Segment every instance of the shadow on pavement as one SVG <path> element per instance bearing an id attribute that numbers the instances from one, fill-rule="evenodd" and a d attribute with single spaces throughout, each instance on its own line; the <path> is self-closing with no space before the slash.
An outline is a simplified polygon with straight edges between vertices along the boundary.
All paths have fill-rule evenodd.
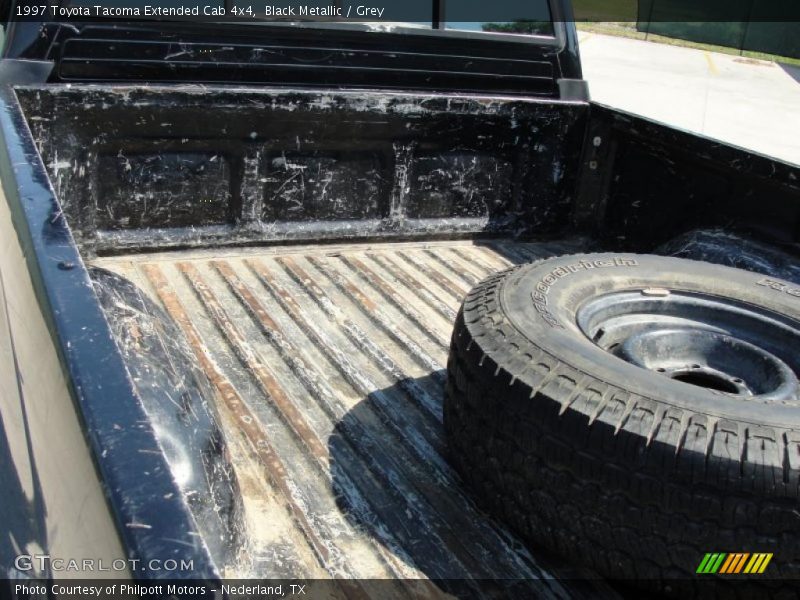
<path id="1" fill-rule="evenodd" d="M 780 68 L 782 69 L 791 77 L 798 83 L 800 83 L 800 67 L 794 66 L 789 65 L 781 63 L 777 63 Z"/>

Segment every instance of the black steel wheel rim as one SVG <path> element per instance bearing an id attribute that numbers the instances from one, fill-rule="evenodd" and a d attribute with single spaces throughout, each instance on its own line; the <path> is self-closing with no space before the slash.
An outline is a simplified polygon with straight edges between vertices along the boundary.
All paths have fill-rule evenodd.
<path id="1" fill-rule="evenodd" d="M 800 388 L 800 325 L 798 321 L 757 306 L 708 294 L 672 291 L 660 287 L 614 292 L 595 297 L 584 303 L 577 312 L 577 324 L 585 336 L 600 348 L 629 363 L 680 382 L 742 399 L 757 398 L 763 401 L 787 403 L 798 400 Z"/>

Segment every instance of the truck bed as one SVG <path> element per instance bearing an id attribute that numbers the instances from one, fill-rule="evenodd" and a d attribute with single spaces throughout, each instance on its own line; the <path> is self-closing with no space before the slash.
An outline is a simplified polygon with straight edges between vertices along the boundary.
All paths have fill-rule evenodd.
<path id="1" fill-rule="evenodd" d="M 474 284 L 491 273 L 516 264 L 580 249 L 580 239 L 565 242 L 519 243 L 504 241 L 415 242 L 330 246 L 201 250 L 98 258 L 91 265 L 117 273 L 136 285 L 172 318 L 211 384 L 241 491 L 247 552 L 231 563 L 227 576 L 252 577 L 492 579 L 534 586 L 538 592 L 562 596 L 565 584 L 551 579 L 557 566 L 541 564 L 511 535 L 475 507 L 447 462 L 442 426 L 442 398 L 450 331 L 462 297 Z"/>
<path id="2" fill-rule="evenodd" d="M 50 67 L 38 61 L 17 61 L 0 70 L 0 168 L 8 209 L 2 274 L 21 273 L 10 307 L 20 306 L 2 343 L 29 340 L 29 353 L 15 352 L 7 388 L 21 392 L 1 410 L 8 431 L 28 413 L 25 435 L 14 438 L 21 461 L 3 481 L 27 512 L 31 496 L 15 473 L 38 473 L 44 501 L 16 538 L 56 556 L 83 556 L 102 536 L 103 556 L 191 560 L 186 577 L 337 577 L 347 581 L 436 580 L 437 588 L 460 592 L 487 577 L 504 588 L 518 584 L 544 596 L 580 596 L 576 575 L 532 546 L 527 549 L 475 507 L 445 460 L 440 411 L 448 337 L 460 299 L 472 282 L 509 264 L 576 250 L 581 241 L 525 244 L 507 241 L 587 235 L 596 249 L 648 252 L 692 229 L 725 226 L 796 250 L 800 210 L 797 168 L 584 100 L 434 92 L 191 84 L 45 83 Z M 67 530 L 60 515 L 92 504 L 109 508 Z M 739 267 L 743 258 L 715 242 L 699 249 L 699 259 L 716 255 Z M 173 574 L 147 565 L 137 577 L 160 580 Z M 593 579 L 584 595 L 596 597 L 602 584 Z M 58 452 L 63 439 L 84 450 Z M 762 253 L 753 252 L 749 263 L 763 269 Z M 203 48 L 196 58 L 205 63 L 213 58 Z"/>

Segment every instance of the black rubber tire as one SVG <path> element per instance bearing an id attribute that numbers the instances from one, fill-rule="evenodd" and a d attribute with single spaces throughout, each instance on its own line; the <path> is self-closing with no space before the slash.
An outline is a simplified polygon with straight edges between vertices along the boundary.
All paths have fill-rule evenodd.
<path id="1" fill-rule="evenodd" d="M 560 257 L 517 267 L 490 276 L 468 294 L 457 317 L 449 356 L 444 418 L 452 462 L 484 508 L 500 518 L 532 545 L 547 548 L 608 578 L 641 581 L 647 586 L 683 596 L 696 594 L 713 576 L 694 573 L 706 552 L 771 552 L 775 555 L 763 576 L 731 576 L 721 586 L 766 586 L 782 591 L 800 572 L 800 402 L 769 404 L 755 400 L 735 400 L 724 394 L 671 380 L 628 363 L 597 347 L 576 327 L 576 307 L 591 296 L 614 290 L 655 287 L 708 293 L 741 301 L 800 321 L 800 289 L 796 284 L 768 285 L 763 275 L 693 261 L 653 256 L 597 254 Z M 540 290 L 538 311 L 531 295 Z"/>

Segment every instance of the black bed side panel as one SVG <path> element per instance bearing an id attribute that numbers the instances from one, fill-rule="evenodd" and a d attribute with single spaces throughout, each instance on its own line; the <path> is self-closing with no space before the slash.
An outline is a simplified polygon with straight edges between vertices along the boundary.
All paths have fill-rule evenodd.
<path id="1" fill-rule="evenodd" d="M 719 227 L 741 232 L 796 251 L 800 248 L 800 167 L 600 105 L 592 103 L 581 168 L 581 182 L 574 217 L 580 226 L 594 230 L 608 244 L 619 249 L 647 251 L 691 229 Z"/>

